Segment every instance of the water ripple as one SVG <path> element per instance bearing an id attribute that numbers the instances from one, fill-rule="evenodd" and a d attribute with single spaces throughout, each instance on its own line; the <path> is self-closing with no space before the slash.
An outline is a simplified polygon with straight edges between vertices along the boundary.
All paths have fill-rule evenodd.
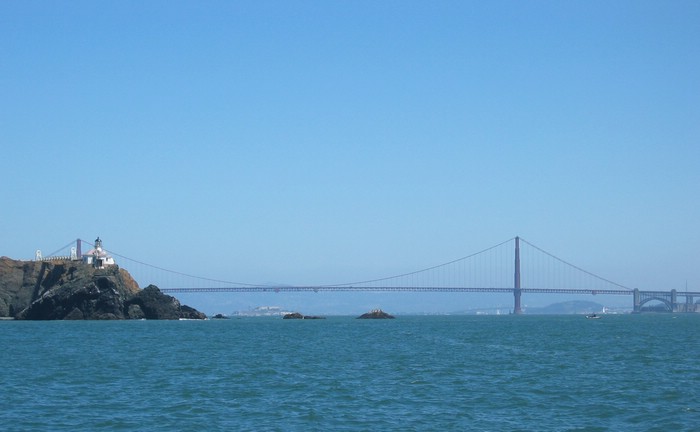
<path id="1" fill-rule="evenodd" d="M 596 323 L 577 317 L 400 317 L 392 321 L 370 322 L 338 317 L 320 321 L 292 322 L 275 319 L 254 319 L 200 322 L 2 322 L 0 361 L 3 366 L 0 401 L 5 408 L 0 414 L 0 422 L 5 430 L 116 430 L 361 430 L 380 429 L 505 431 L 528 430 L 574 431 L 641 430 L 694 430 L 700 422 L 700 368 L 696 361 L 700 353 L 700 344 L 689 343 L 700 322 L 700 316 L 649 316 L 607 316 Z"/>

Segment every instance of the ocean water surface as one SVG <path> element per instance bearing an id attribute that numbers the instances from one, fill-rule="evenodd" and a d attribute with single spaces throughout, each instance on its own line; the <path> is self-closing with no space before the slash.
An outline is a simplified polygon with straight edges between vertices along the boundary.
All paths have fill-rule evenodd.
<path id="1" fill-rule="evenodd" d="M 551 431 L 700 431 L 700 315 L 651 314 L 647 315 L 607 315 L 599 320 L 588 320 L 581 316 L 400 316 L 393 320 L 358 320 L 353 317 L 330 317 L 325 320 L 283 320 L 279 318 L 252 318 L 203 321 L 38 322 L 0 321 L 0 429 L 7 431 L 50 430 L 54 431 L 211 430 L 280 431 L 360 430 Z"/>

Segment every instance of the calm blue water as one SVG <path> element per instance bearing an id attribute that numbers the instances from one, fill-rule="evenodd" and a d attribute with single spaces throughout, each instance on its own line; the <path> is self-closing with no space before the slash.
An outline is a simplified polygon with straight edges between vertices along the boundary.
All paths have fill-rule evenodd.
<path id="1" fill-rule="evenodd" d="M 399 317 L 395 320 L 357 320 L 347 316 L 315 321 L 251 318 L 216 321 L 32 322 L 0 321 L 0 429 L 10 431 L 41 430 L 89 431 L 98 430 L 312 430 L 458 430 L 491 431 L 528 430 L 643 431 L 700 430 L 700 315 L 609 315 L 599 320 L 587 320 L 580 316 L 491 316 Z"/>

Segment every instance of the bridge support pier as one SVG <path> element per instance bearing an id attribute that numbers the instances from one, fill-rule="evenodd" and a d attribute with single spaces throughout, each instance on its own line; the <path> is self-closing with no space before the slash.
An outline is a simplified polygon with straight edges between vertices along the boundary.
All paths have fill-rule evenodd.
<path id="1" fill-rule="evenodd" d="M 514 307 L 513 314 L 522 314 L 521 303 L 521 289 L 520 266 L 520 252 L 519 237 L 515 236 L 515 263 L 514 286 Z"/>
<path id="2" fill-rule="evenodd" d="M 639 289 L 635 288 L 633 292 L 633 313 L 640 313 L 641 311 L 641 298 Z"/>
<path id="3" fill-rule="evenodd" d="M 677 292 L 674 288 L 671 291 L 671 312 L 679 312 L 679 307 L 677 301 Z"/>

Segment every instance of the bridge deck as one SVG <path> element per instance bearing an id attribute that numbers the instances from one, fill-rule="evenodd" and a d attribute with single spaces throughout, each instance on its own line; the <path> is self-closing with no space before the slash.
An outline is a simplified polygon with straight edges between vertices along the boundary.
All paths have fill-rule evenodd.
<path id="1" fill-rule="evenodd" d="M 198 288 L 176 287 L 161 288 L 162 292 L 179 293 L 208 292 L 350 292 L 354 291 L 359 292 L 480 292 L 513 293 L 515 289 L 498 287 L 463 287 L 427 286 L 423 287 L 401 286 L 388 287 L 384 286 L 275 286 L 253 287 L 248 286 L 238 287 L 202 287 Z M 604 295 L 633 295 L 633 290 L 604 290 L 582 289 L 556 289 L 534 288 L 521 288 L 521 293 L 542 293 Z"/>

